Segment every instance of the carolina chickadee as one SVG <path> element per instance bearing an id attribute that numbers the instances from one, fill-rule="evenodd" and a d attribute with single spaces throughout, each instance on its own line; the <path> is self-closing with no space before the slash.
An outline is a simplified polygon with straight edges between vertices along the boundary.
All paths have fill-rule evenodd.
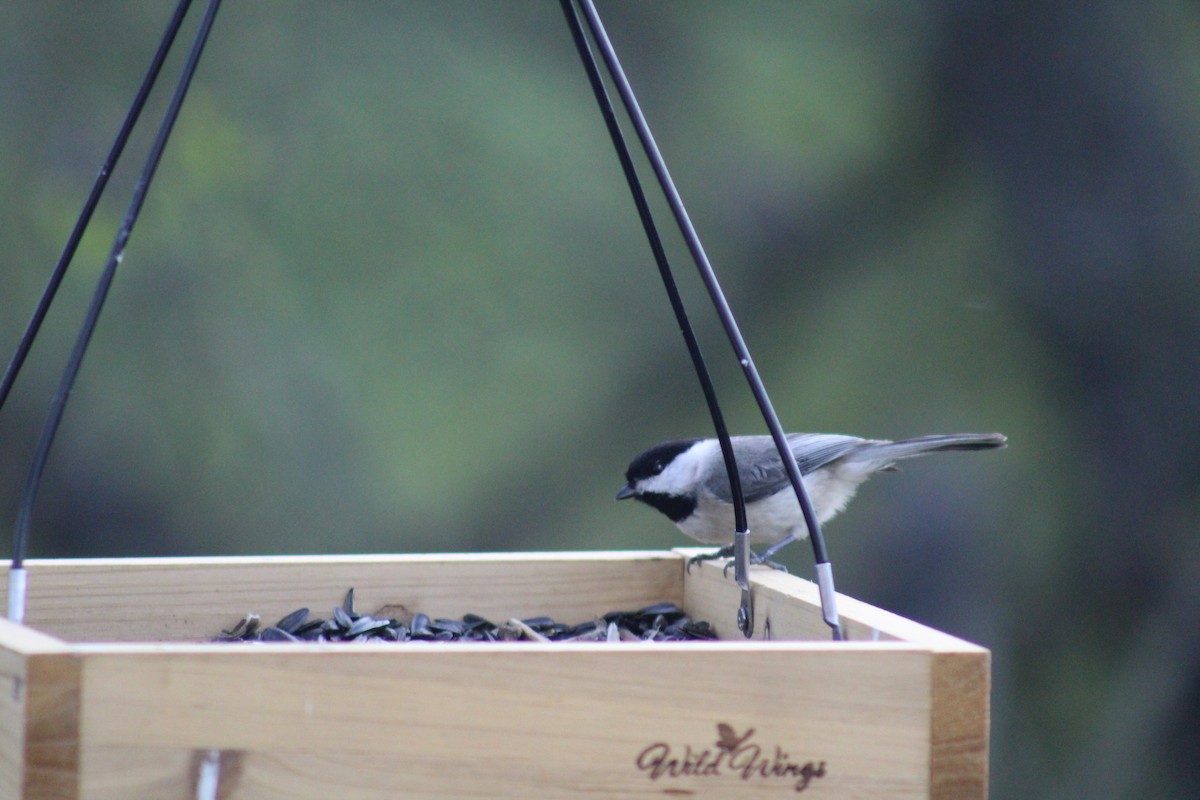
<path id="1" fill-rule="evenodd" d="M 703 544 L 726 545 L 733 539 L 734 522 L 731 489 L 718 440 L 691 438 L 658 443 L 637 456 L 626 471 L 626 485 L 615 495 L 617 500 L 633 497 L 662 512 L 687 535 Z M 787 438 L 795 457 L 819 524 L 825 522 L 843 509 L 861 484 L 876 472 L 895 469 L 894 461 L 944 450 L 973 450 L 1005 447 L 1006 437 L 995 432 L 925 436 L 896 442 L 832 434 L 789 434 Z M 802 513 L 772 437 L 763 435 L 731 437 L 744 497 L 751 545 L 773 545 L 809 535 Z"/>

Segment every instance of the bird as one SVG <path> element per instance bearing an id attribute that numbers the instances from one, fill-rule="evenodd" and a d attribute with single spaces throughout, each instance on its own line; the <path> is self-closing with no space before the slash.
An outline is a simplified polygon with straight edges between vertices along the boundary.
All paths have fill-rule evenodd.
<path id="1" fill-rule="evenodd" d="M 633 498 L 661 512 L 688 536 L 704 545 L 724 545 L 718 556 L 730 554 L 734 530 L 733 500 L 728 474 L 717 438 L 685 438 L 659 442 L 635 456 L 625 473 L 626 483 L 615 496 L 617 500 Z M 786 435 L 819 526 L 844 509 L 861 484 L 877 472 L 896 470 L 895 461 L 942 451 L 1005 448 L 1008 439 L 1000 433 L 967 433 L 932 435 L 894 441 L 837 434 L 795 433 Z M 768 548 L 756 556 L 758 564 L 793 540 L 807 538 L 809 530 L 773 437 L 767 435 L 730 437 L 745 504 L 750 546 Z"/>

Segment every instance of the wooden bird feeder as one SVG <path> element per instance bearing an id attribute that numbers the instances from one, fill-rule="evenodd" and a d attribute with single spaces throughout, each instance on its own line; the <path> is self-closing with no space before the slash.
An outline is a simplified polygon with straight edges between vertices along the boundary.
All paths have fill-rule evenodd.
<path id="1" fill-rule="evenodd" d="M 989 651 L 842 595 L 839 602 L 848 641 L 830 642 L 814 583 L 762 567 L 751 570 L 756 629 L 747 641 L 733 622 L 740 591 L 717 562 L 684 569 L 692 550 L 642 552 L 30 560 L 27 625 L 0 620 L 0 798 L 107 800 L 196 797 L 206 779 L 217 798 L 367 798 L 790 797 L 798 793 L 821 798 L 984 798 L 987 790 Z M 545 615 L 578 623 L 610 611 L 670 601 L 716 628 L 720 641 L 667 643 L 217 644 L 211 638 L 251 611 L 273 620 L 300 606 L 333 607 L 351 586 L 361 610 L 400 606 L 450 618 L 472 613 L 499 619 Z"/>

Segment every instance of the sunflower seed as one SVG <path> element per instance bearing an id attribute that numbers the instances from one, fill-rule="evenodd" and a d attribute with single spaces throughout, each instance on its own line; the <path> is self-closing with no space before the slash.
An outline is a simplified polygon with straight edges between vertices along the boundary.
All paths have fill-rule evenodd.
<path id="1" fill-rule="evenodd" d="M 345 631 L 344 635 L 348 638 L 352 638 L 370 631 L 386 627 L 389 623 L 387 619 L 382 620 L 367 616 L 363 616 L 358 619 Z"/>
<path id="2" fill-rule="evenodd" d="M 302 607 L 280 619 L 276 624 L 275 627 L 289 633 L 296 633 L 297 631 L 305 621 L 309 613 L 309 609 Z"/>
<path id="3" fill-rule="evenodd" d="M 384 605 L 373 615 L 358 615 L 354 610 L 354 590 L 350 589 L 328 619 L 310 618 L 308 608 L 299 608 L 279 620 L 275 625 L 262 629 L 258 614 L 250 613 L 216 637 L 216 641 L 246 641 L 285 642 L 289 641 L 336 642 L 388 641 L 393 642 L 440 642 L 463 641 L 488 642 L 521 640 L 545 642 L 630 641 L 664 642 L 716 638 L 716 633 L 707 622 L 692 620 L 676 603 L 666 602 L 649 605 L 637 611 L 614 611 L 576 625 L 561 623 L 546 615 L 511 620 L 500 626 L 477 614 L 464 614 L 461 619 L 431 618 L 422 612 L 410 613 L 404 605 Z"/>
<path id="4" fill-rule="evenodd" d="M 348 612 L 345 611 L 343 607 L 335 607 L 333 610 L 333 618 L 339 628 L 344 630 L 350 628 L 354 621 Z"/>
<path id="5" fill-rule="evenodd" d="M 268 627 L 263 630 L 259 636 L 259 641 L 268 642 L 297 642 L 302 641 L 290 633 L 278 627 Z"/>

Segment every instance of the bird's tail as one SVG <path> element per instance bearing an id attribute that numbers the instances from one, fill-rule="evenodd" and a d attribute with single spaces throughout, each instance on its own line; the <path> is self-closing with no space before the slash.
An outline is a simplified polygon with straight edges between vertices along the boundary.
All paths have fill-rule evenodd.
<path id="1" fill-rule="evenodd" d="M 1007 440 L 1004 435 L 997 433 L 961 433 L 959 434 L 932 435 L 891 442 L 873 442 L 863 448 L 850 459 L 855 460 L 866 460 L 890 463 L 897 460 L 919 456 L 935 452 L 953 450 L 976 450 L 1000 448 L 1005 447 Z"/>

